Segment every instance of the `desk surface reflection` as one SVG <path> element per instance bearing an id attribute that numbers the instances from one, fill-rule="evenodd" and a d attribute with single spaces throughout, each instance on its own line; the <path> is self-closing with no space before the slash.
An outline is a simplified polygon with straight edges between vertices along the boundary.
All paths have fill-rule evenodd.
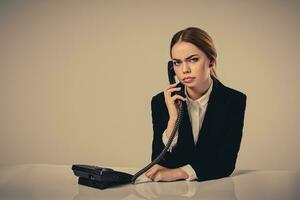
<path id="1" fill-rule="evenodd" d="M 300 172 L 294 171 L 241 170 L 237 170 L 229 177 L 216 180 L 201 182 L 175 181 L 177 182 L 152 182 L 148 180 L 143 176 L 139 179 L 139 183 L 134 185 L 130 184 L 102 190 L 91 188 L 77 184 L 77 177 L 74 176 L 70 166 L 62 165 L 28 164 L 27 165 L 7 166 L 2 166 L 0 172 L 0 199 L 71 199 L 75 200 L 94 199 L 125 200 L 158 199 L 162 200 L 167 199 L 173 200 L 180 199 L 226 199 L 234 200 L 261 199 L 299 199 L 300 195 L 299 184 L 300 186 Z M 138 169 L 118 168 L 113 168 L 115 169 L 133 174 Z"/>

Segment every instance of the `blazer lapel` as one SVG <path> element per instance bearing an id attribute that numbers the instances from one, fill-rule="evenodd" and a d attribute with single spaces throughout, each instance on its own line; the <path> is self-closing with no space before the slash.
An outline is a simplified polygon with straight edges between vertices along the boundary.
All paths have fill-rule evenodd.
<path id="1" fill-rule="evenodd" d="M 225 120 L 224 121 L 224 116 L 226 108 L 225 102 L 226 98 L 225 91 L 224 93 L 225 86 L 219 81 L 216 78 L 212 77 L 213 81 L 213 87 L 208 103 L 206 113 L 204 117 L 202 126 L 200 131 L 198 140 L 196 144 L 196 148 L 199 148 L 203 142 L 205 143 L 206 138 L 212 135 L 212 134 L 216 134 L 219 133 L 218 128 L 222 126 L 222 124 Z"/>

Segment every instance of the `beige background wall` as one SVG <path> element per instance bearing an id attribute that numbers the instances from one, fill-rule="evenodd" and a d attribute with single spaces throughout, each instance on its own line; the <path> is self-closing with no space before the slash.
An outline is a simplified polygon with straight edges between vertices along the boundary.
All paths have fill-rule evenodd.
<path id="1" fill-rule="evenodd" d="M 83 163 L 107 166 L 142 167 L 150 161 L 152 134 L 150 103 L 152 96 L 162 90 L 167 85 L 166 66 L 169 55 L 169 44 L 172 34 L 188 26 L 197 26 L 207 31 L 214 39 L 218 52 L 218 72 L 220 79 L 225 85 L 243 91 L 248 97 L 243 140 L 236 168 L 251 169 L 283 169 L 300 170 L 300 162 L 298 153 L 300 151 L 299 116 L 299 65 L 300 5 L 298 1 L 145 1 L 0 1 L 0 137 L 0 164 L 42 163 L 61 164 Z"/>

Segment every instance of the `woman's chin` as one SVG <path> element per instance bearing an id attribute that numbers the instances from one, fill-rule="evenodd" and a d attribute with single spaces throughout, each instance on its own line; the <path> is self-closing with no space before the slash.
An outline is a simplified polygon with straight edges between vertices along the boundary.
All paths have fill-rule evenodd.
<path id="1" fill-rule="evenodd" d="M 197 85 L 196 84 L 195 82 L 185 83 L 187 82 L 182 82 L 182 84 L 186 87 L 193 88 Z"/>

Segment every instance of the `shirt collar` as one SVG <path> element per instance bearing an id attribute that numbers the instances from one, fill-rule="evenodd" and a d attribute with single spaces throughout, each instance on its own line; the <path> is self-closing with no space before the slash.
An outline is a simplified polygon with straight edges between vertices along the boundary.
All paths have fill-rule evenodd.
<path id="1" fill-rule="evenodd" d="M 209 97 L 211 93 L 213 86 L 213 81 L 211 77 L 210 80 L 211 78 L 211 83 L 209 89 L 206 91 L 204 95 L 202 95 L 199 99 L 193 100 L 188 96 L 187 91 L 185 86 L 185 94 L 187 99 L 187 103 L 193 106 L 201 106 L 201 107 L 208 103 Z"/>

